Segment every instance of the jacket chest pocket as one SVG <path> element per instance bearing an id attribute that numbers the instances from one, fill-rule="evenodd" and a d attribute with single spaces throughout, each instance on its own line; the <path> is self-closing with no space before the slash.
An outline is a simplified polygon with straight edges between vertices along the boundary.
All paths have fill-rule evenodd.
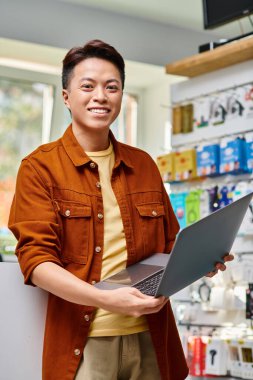
<path id="1" fill-rule="evenodd" d="M 139 216 L 140 223 L 140 227 L 142 234 L 143 241 L 145 254 L 155 253 L 162 250 L 165 244 L 164 227 L 164 220 L 163 216 L 165 215 L 164 205 L 157 203 L 150 203 L 146 204 L 140 204 L 136 206 Z"/>
<path id="2" fill-rule="evenodd" d="M 92 211 L 90 206 L 70 201 L 57 200 L 55 201 L 60 217 L 60 221 L 62 229 L 62 258 L 63 262 L 71 262 L 81 264 L 86 264 L 88 256 L 89 244 L 89 237 Z"/>

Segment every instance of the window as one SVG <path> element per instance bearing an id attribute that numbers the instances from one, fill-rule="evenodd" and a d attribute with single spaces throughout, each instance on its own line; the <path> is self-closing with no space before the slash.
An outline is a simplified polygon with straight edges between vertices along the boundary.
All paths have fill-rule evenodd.
<path id="1" fill-rule="evenodd" d="M 118 117 L 112 125 L 111 128 L 112 131 L 117 140 L 130 145 L 135 146 L 137 145 L 137 120 L 138 100 L 137 96 L 127 93 L 123 95 L 121 111 Z"/>
<path id="2" fill-rule="evenodd" d="M 7 227 L 9 212 L 13 196 L 17 171 L 22 158 L 42 143 L 49 141 L 53 104 L 53 96 L 54 90 L 53 86 L 40 83 L 25 81 L 3 77 L 0 77 L 0 181 L 0 253 L 13 253 L 16 244 L 13 236 L 9 231 Z"/>

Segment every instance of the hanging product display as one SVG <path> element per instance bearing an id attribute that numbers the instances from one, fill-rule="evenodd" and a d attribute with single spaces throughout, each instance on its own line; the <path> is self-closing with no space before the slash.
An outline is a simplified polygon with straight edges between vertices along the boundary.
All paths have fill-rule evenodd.
<path id="1" fill-rule="evenodd" d="M 217 126 L 224 124 L 226 119 L 227 114 L 226 105 L 226 93 L 222 92 L 210 98 L 210 114 L 209 118 L 210 122 L 210 125 Z"/>
<path id="2" fill-rule="evenodd" d="M 186 202 L 185 200 L 187 193 L 183 193 L 173 194 L 174 193 L 170 194 L 170 199 L 172 207 L 179 223 L 181 229 L 185 227 L 186 227 L 187 223 L 186 222 Z"/>
<path id="3" fill-rule="evenodd" d="M 204 98 L 196 99 L 193 103 L 193 109 L 194 129 L 196 129 L 206 127 L 209 125 L 209 116 L 210 102 L 208 97 L 202 97 Z"/>
<path id="4" fill-rule="evenodd" d="M 244 97 L 245 99 L 245 91 L 243 87 L 237 87 L 237 88 L 227 92 L 226 107 L 227 113 L 226 118 L 228 121 L 234 119 L 242 118 L 244 116 L 245 112 Z"/>
<path id="5" fill-rule="evenodd" d="M 186 224 L 189 225 L 196 222 L 200 219 L 200 195 L 201 191 L 200 191 L 196 190 L 198 191 L 193 191 L 189 192 L 185 199 L 186 205 Z"/>

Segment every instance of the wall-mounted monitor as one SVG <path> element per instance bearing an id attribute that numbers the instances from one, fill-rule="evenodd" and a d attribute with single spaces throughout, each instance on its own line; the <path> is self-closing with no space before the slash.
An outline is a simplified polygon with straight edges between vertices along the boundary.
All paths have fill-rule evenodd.
<path id="1" fill-rule="evenodd" d="M 235 20 L 239 18 L 244 17 L 253 13 L 253 0 L 203 0 L 204 28 L 207 29 L 211 29 L 222 25 Z"/>

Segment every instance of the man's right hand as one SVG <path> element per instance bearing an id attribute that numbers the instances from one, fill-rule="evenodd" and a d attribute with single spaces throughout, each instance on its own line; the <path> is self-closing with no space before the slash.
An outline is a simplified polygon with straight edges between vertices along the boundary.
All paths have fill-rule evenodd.
<path id="1" fill-rule="evenodd" d="M 65 300 L 82 305 L 92 306 L 101 308 L 113 313 L 123 314 L 136 317 L 146 314 L 156 313 L 165 305 L 168 300 L 164 297 L 154 298 L 155 297 L 145 295 L 135 288 L 129 287 L 124 287 L 112 290 L 105 290 L 97 289 L 92 285 L 83 281 L 61 267 L 51 262 L 44 262 L 37 266 L 32 273 L 31 279 L 34 285 L 36 285 L 49 292 Z"/>
<path id="2" fill-rule="evenodd" d="M 155 313 L 161 310 L 167 302 L 169 300 L 163 296 L 156 298 L 144 294 L 135 288 L 129 287 L 123 287 L 118 289 L 110 290 L 100 290 L 101 294 L 99 295 L 98 302 L 97 306 L 110 312 L 115 313 L 138 317 L 142 315 L 147 314 Z"/>

